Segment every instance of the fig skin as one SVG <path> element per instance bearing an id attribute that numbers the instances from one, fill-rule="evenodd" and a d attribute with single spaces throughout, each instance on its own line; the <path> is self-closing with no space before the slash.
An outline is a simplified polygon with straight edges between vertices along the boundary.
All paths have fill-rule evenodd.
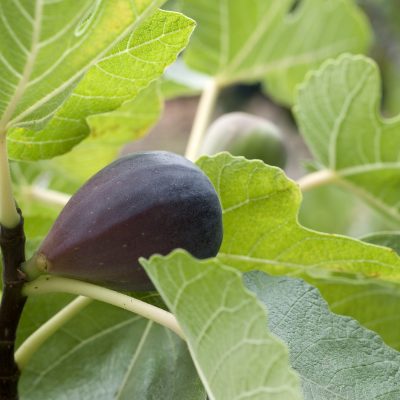
<path id="1" fill-rule="evenodd" d="M 234 112 L 223 115 L 213 122 L 207 131 L 201 150 L 201 154 L 205 154 L 212 155 L 223 151 L 227 151 L 236 156 L 243 156 L 248 159 L 259 159 L 268 164 L 284 168 L 287 158 L 287 152 L 283 142 L 282 136 L 277 126 L 266 119 L 242 112 Z"/>
<path id="2" fill-rule="evenodd" d="M 222 212 L 218 197 L 208 177 L 193 163 L 181 156 L 167 152 L 145 152 L 128 155 L 117 160 L 99 172 L 80 188 L 63 209 L 51 230 L 28 265 L 35 264 L 36 269 L 51 274 L 83 280 L 107 286 L 118 290 L 141 291 L 154 290 L 153 285 L 138 261 L 139 257 L 148 257 L 156 253 L 164 255 L 176 248 L 183 248 L 197 258 L 202 259 L 215 256 L 218 252 L 222 241 Z"/>

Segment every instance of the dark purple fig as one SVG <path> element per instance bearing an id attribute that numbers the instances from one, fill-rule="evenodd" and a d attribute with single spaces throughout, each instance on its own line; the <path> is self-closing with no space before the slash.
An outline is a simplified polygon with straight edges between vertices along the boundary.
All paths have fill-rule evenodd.
<path id="1" fill-rule="evenodd" d="M 151 282 L 138 261 L 138 257 L 148 257 L 155 253 L 164 255 L 176 248 L 183 248 L 199 259 L 216 256 L 222 241 L 222 212 L 218 197 L 209 179 L 198 167 L 183 157 L 172 153 L 164 152 L 145 152 L 129 155 L 117 160 L 93 176 L 71 199 L 63 210 L 37 252 L 25 267 L 28 275 L 34 270 L 67 277 L 89 281 L 117 289 L 137 291 L 154 289 Z"/>

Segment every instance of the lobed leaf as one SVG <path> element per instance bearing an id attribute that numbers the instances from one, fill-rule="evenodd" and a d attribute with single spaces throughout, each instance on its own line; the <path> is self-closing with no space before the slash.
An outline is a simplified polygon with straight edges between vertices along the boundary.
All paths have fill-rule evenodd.
<path id="1" fill-rule="evenodd" d="M 329 61 L 319 70 L 311 75 L 301 87 L 294 111 L 301 131 L 315 157 L 328 169 L 335 172 L 343 184 L 364 199 L 371 205 L 387 215 L 398 224 L 400 220 L 400 204 L 398 196 L 400 183 L 400 118 L 385 119 L 379 113 L 381 95 L 380 80 L 378 68 L 372 60 L 362 56 L 345 55 L 333 61 Z"/>
<path id="2" fill-rule="evenodd" d="M 184 333 L 193 359 L 199 374 L 211 400 L 268 399 L 294 400 L 302 398 L 297 377 L 288 365 L 288 357 L 285 346 L 266 330 L 265 311 L 256 298 L 244 289 L 240 274 L 215 260 L 198 261 L 182 250 L 178 250 L 165 257 L 155 256 L 141 262 L 169 308 L 176 316 Z"/>
<path id="3" fill-rule="evenodd" d="M 297 216 L 301 200 L 301 193 L 297 185 L 286 177 L 280 169 L 268 166 L 259 161 L 249 161 L 241 157 L 233 157 L 227 153 L 221 153 L 215 157 L 201 157 L 198 164 L 209 177 L 214 185 L 220 197 L 223 211 L 224 237 L 218 258 L 225 264 L 246 271 L 257 269 L 267 272 L 290 274 L 307 274 L 327 278 L 336 275 L 377 278 L 385 281 L 400 282 L 400 258 L 393 250 L 375 246 L 342 236 L 315 232 L 302 227 L 298 222 Z"/>

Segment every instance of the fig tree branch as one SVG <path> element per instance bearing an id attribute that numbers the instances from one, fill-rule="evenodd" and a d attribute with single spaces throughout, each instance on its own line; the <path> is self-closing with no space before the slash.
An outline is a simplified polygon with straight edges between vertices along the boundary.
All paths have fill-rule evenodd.
<path id="1" fill-rule="evenodd" d="M 18 399 L 18 384 L 20 372 L 14 358 L 14 351 L 17 329 L 26 299 L 22 293 L 22 288 L 25 282 L 24 275 L 19 268 L 21 264 L 25 261 L 25 239 L 23 227 L 23 220 L 20 216 L 18 225 L 13 228 L 0 227 L 0 245 L 2 253 L 3 265 L 3 290 L 0 308 L 0 400 L 13 400 Z"/>
<path id="2" fill-rule="evenodd" d="M 137 314 L 143 317 L 151 320 L 170 329 L 184 340 L 184 335 L 174 315 L 164 310 L 142 301 L 121 293 L 99 286 L 86 282 L 60 277 L 44 275 L 24 285 L 23 294 L 27 296 L 57 292 L 61 292 L 85 296 L 89 298 L 110 304 Z"/>
<path id="3" fill-rule="evenodd" d="M 216 80 L 211 80 L 207 85 L 204 90 L 201 97 L 187 146 L 185 155 L 189 160 L 194 161 L 196 160 L 206 130 L 210 122 L 218 96 L 220 88 Z"/>

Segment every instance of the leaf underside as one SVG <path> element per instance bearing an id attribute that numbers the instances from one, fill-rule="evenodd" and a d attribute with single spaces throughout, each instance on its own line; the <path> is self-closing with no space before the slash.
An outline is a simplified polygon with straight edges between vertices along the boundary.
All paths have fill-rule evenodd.
<path id="1" fill-rule="evenodd" d="M 260 272 L 251 272 L 244 275 L 245 286 L 255 293 L 259 299 L 268 309 L 268 325 L 272 332 L 282 339 L 289 346 L 291 365 L 300 374 L 305 399 L 332 400 L 349 399 L 353 400 L 378 399 L 394 400 L 400 397 L 400 353 L 386 345 L 379 336 L 363 327 L 356 320 L 333 314 L 317 289 L 301 280 L 283 277 L 272 277 Z"/>
<path id="2" fill-rule="evenodd" d="M 372 60 L 362 56 L 345 55 L 328 62 L 310 76 L 300 88 L 294 112 L 301 131 L 308 145 L 319 162 L 327 168 L 337 173 L 345 187 L 359 195 L 371 205 L 385 214 L 399 225 L 400 217 L 399 189 L 400 185 L 400 118 L 384 119 L 379 112 L 381 97 L 381 85 L 378 67 Z"/>

